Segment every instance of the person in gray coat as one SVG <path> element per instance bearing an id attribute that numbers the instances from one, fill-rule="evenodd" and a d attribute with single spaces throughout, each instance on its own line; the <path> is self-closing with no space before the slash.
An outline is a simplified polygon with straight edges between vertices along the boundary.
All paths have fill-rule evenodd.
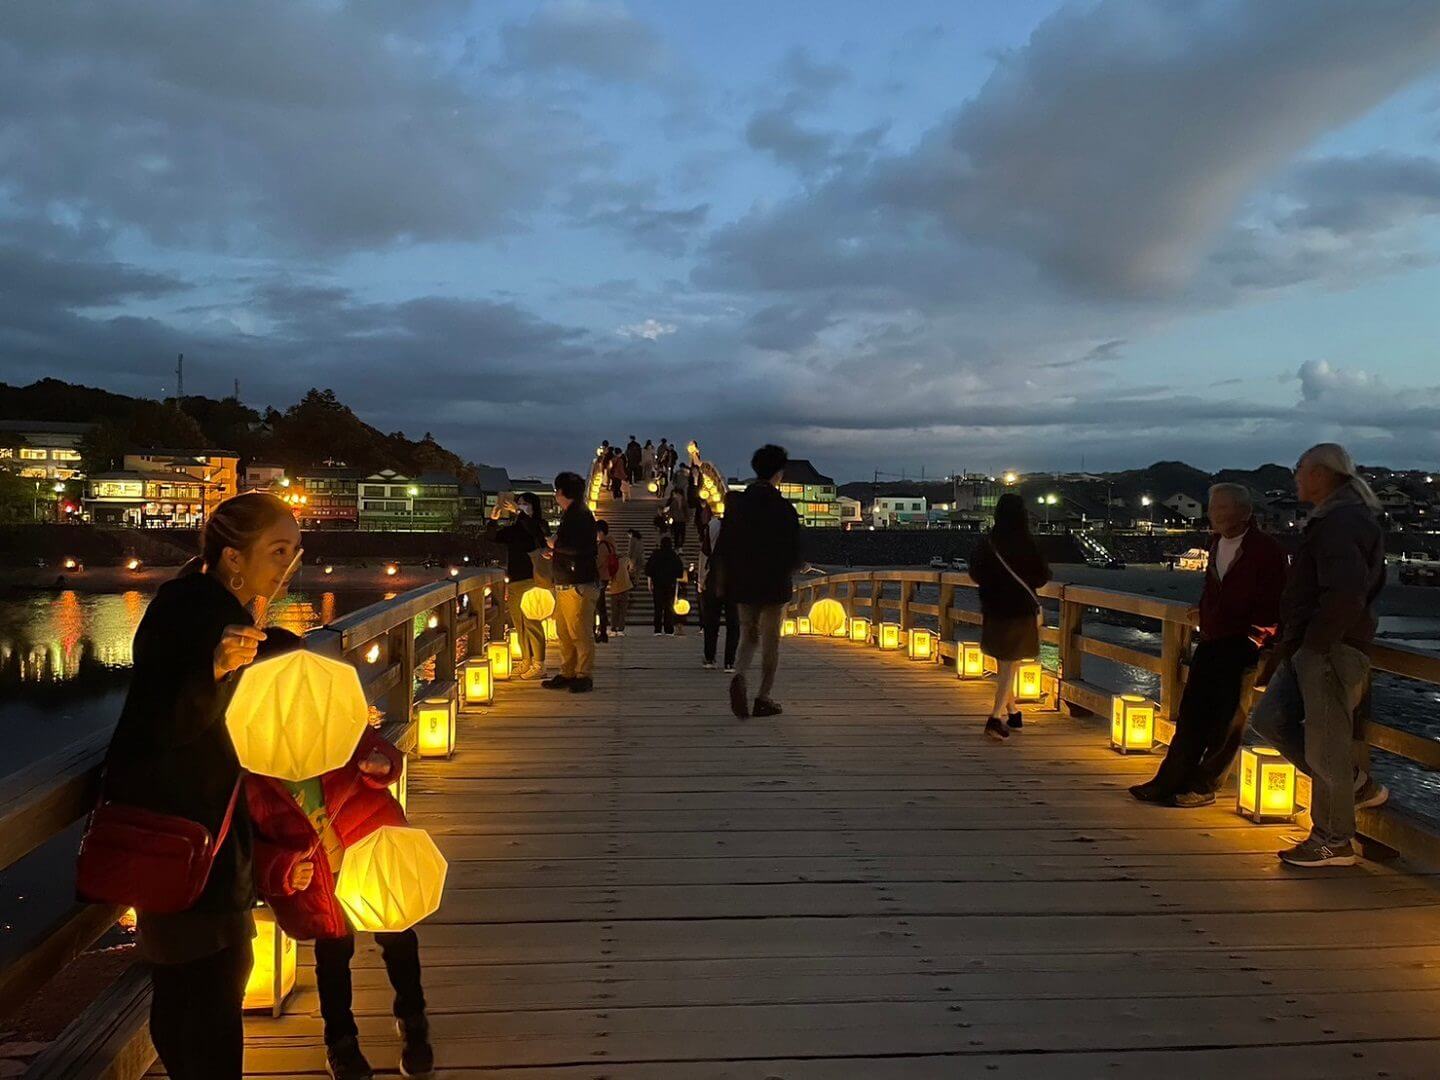
<path id="1" fill-rule="evenodd" d="M 1312 446 L 1298 461 L 1295 472 L 1298 498 L 1312 506 L 1282 594 L 1280 642 L 1256 683 L 1268 687 L 1251 712 L 1251 727 L 1312 778 L 1312 831 L 1307 839 L 1278 854 L 1285 863 L 1297 866 L 1351 866 L 1354 862 L 1355 809 L 1382 805 L 1389 791 L 1354 766 L 1355 714 L 1368 688 L 1371 666 L 1363 647 L 1373 639 L 1377 623 L 1373 605 L 1385 582 L 1384 536 L 1377 517 L 1378 500 L 1356 469 L 1350 455 L 1337 443 Z"/>

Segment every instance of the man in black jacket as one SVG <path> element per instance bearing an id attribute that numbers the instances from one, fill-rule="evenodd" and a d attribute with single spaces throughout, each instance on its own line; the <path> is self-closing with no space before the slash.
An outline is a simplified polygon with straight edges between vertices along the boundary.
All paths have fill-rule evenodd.
<path id="1" fill-rule="evenodd" d="M 595 648 L 594 628 L 599 589 L 596 521 L 584 502 L 585 480 L 575 472 L 562 472 L 555 478 L 554 487 L 562 515 L 554 537 L 549 538 L 556 595 L 556 626 L 561 659 L 561 672 L 540 684 L 548 689 L 569 689 L 573 694 L 592 690 L 592 673 Z"/>
<path id="2" fill-rule="evenodd" d="M 800 565 L 800 520 L 795 510 L 778 490 L 789 458 L 784 448 L 767 444 L 752 455 L 752 464 L 757 480 L 727 500 L 725 521 L 714 558 L 718 560 L 721 577 L 717 587 L 721 596 L 738 605 L 741 637 L 734 676 L 729 687 L 731 709 L 739 719 L 751 715 L 746 676 L 757 649 L 761 652 L 761 681 L 752 712 L 758 717 L 779 715 L 783 710 L 770 698 L 778 664 L 779 639 L 784 610 L 793 593 L 792 574 Z"/>

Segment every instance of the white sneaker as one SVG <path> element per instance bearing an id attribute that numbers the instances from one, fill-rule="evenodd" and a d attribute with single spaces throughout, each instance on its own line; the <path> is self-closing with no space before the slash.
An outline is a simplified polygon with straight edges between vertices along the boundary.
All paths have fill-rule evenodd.
<path id="1" fill-rule="evenodd" d="M 520 673 L 519 678 L 524 681 L 531 681 L 543 678 L 545 675 L 545 668 L 541 665 L 537 663 L 531 666 Z"/>
<path id="2" fill-rule="evenodd" d="M 716 668 L 716 664 L 712 661 L 706 661 L 702 663 L 703 670 L 713 670 Z"/>

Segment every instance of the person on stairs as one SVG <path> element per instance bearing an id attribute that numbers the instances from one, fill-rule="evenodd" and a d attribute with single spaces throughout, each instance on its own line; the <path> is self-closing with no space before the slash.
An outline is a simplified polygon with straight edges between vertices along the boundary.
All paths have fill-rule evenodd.
<path id="1" fill-rule="evenodd" d="M 1050 570 L 1030 531 L 1027 510 L 1019 494 L 1006 493 L 997 500 L 991 532 L 978 543 L 970 561 L 970 573 L 977 586 L 982 616 L 981 644 L 985 653 L 997 660 L 995 699 L 983 732 L 992 739 L 1003 741 L 1009 737 L 1009 729 L 1022 727 L 1023 717 L 1014 700 L 1014 676 L 1017 662 L 1039 656 L 1039 627 L 1042 609 L 1035 591 L 1050 580 Z"/>
<path id="2" fill-rule="evenodd" d="M 597 600 L 597 621 L 595 631 L 597 643 L 608 643 L 610 627 L 610 618 L 608 602 L 609 585 L 618 569 L 619 561 L 615 546 L 610 539 L 608 522 L 596 519 L 597 539 L 597 566 L 599 590 Z"/>
<path id="3" fill-rule="evenodd" d="M 497 498 L 486 527 L 486 540 L 505 546 L 507 554 L 507 575 L 506 604 L 510 625 L 519 632 L 521 652 L 517 677 L 524 680 L 544 678 L 547 644 L 544 623 L 525 616 L 521 602 L 524 593 L 535 584 L 532 553 L 545 550 L 549 531 L 538 495 L 530 491 L 516 494 L 503 494 Z"/>
<path id="4" fill-rule="evenodd" d="M 617 448 L 612 451 L 607 464 L 608 475 L 612 498 L 617 501 L 622 500 L 627 480 L 627 467 L 623 451 Z"/>
<path id="5" fill-rule="evenodd" d="M 651 554 L 645 568 L 652 592 L 654 634 L 675 634 L 675 616 L 673 607 L 678 583 L 684 572 L 683 564 L 670 536 L 662 536 L 658 548 Z"/>
<path id="6" fill-rule="evenodd" d="M 604 544 L 609 544 L 614 569 L 607 585 L 610 632 L 612 636 L 624 636 L 634 578 L 632 574 L 631 559 L 628 553 L 623 557 L 619 555 L 617 546 L 608 536 L 608 524 L 597 521 L 597 528 L 604 528 L 604 537 L 599 548 L 598 560 L 605 559 Z"/>
<path id="7" fill-rule="evenodd" d="M 641 451 L 641 480 L 647 483 L 655 478 L 656 472 L 656 457 L 655 448 L 651 440 L 647 439 Z"/>
<path id="8" fill-rule="evenodd" d="M 628 481 L 633 484 L 641 481 L 641 469 L 642 449 L 635 436 L 631 435 L 625 449 L 625 453 Z"/>
<path id="9" fill-rule="evenodd" d="M 715 515 L 703 505 L 698 512 L 700 550 L 697 565 L 697 575 L 703 636 L 703 667 L 709 671 L 715 668 L 720 625 L 723 617 L 725 629 L 724 671 L 733 674 L 739 642 L 739 620 L 737 608 L 733 600 L 721 598 L 718 587 L 720 575 L 716 571 L 714 555 L 723 526 L 721 517 Z"/>

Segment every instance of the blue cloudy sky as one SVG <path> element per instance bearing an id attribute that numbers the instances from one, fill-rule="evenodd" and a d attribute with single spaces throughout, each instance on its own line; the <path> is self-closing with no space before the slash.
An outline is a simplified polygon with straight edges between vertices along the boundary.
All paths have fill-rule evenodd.
<path id="1" fill-rule="evenodd" d="M 451 0 L 15 0 L 0 18 L 0 380 L 54 376 L 158 396 L 183 350 L 190 390 L 285 406 L 311 386 L 332 387 L 380 428 L 433 433 L 466 456 L 527 471 L 574 463 L 600 435 L 693 437 L 736 472 L 757 441 L 779 440 L 843 479 L 904 470 L 1121 467 L 1177 456 L 1207 467 L 1289 459 L 1311 442 L 1339 437 L 1376 464 L 1440 466 L 1440 4 L 1430 0 L 893 0 L 556 0 L 540 3 Z"/>

